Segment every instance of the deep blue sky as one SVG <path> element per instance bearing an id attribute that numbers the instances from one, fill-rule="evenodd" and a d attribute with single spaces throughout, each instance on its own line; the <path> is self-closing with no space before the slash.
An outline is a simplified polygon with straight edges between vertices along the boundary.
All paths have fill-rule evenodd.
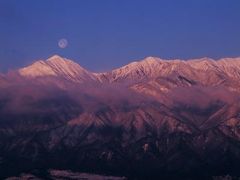
<path id="1" fill-rule="evenodd" d="M 57 54 L 74 60 L 81 64 L 82 66 L 94 71 L 102 71 L 123 65 L 131 61 L 149 56 L 156 56 L 164 58 L 195 58 L 208 56 L 213 58 L 226 57 L 233 57 L 240 56 L 240 0 L 0 0 L 0 70 L 4 71 L 27 65 L 37 59 L 44 59 L 52 55 Z M 58 40 L 64 37 L 69 40 L 69 46 L 65 49 L 60 49 L 57 45 Z"/>

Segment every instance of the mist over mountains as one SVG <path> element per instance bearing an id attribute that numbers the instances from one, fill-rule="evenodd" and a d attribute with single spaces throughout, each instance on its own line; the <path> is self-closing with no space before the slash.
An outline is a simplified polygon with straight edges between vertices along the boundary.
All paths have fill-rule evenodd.
<path id="1" fill-rule="evenodd" d="M 61 169 L 70 169 L 74 171 L 99 173 L 103 174 L 124 176 L 133 179 L 156 179 L 160 178 L 179 179 L 183 178 L 198 179 L 207 179 L 213 176 L 228 174 L 239 177 L 240 156 L 240 58 L 228 58 L 217 60 L 206 58 L 190 60 L 165 60 L 153 57 L 149 57 L 108 72 L 98 73 L 90 72 L 73 61 L 56 55 L 46 60 L 37 61 L 31 65 L 10 73 L 0 75 L 0 177 L 6 177 L 25 172 L 41 172 L 52 168 Z"/>

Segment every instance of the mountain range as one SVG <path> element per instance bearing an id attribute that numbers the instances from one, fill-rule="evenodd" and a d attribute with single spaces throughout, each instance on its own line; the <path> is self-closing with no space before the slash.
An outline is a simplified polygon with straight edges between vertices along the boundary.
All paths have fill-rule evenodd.
<path id="1" fill-rule="evenodd" d="M 73 61 L 59 56 L 55 55 L 46 60 L 40 60 L 28 66 L 0 76 L 0 177 L 6 177 L 16 175 L 23 172 L 39 173 L 44 176 L 48 169 L 69 169 L 73 171 L 90 172 L 118 176 L 124 176 L 130 179 L 210 179 L 214 176 L 229 174 L 235 176 L 240 176 L 240 76 L 240 58 L 225 58 L 217 60 L 206 58 L 187 60 L 167 60 L 154 57 L 148 57 L 140 61 L 133 62 L 122 67 L 107 72 L 99 73 L 90 72 Z"/>

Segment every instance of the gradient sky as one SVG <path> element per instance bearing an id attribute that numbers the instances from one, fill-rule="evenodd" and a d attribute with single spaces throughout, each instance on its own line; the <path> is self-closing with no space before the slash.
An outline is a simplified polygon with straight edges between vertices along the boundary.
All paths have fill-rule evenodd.
<path id="1" fill-rule="evenodd" d="M 95 71 L 103 71 L 118 67 L 134 60 L 141 59 L 147 56 L 156 56 L 164 58 L 179 58 L 186 59 L 190 58 L 209 57 L 215 58 L 240 56 L 240 0 L 0 0 L 0 70 L 4 71 L 27 65 L 38 59 L 45 59 L 50 56 L 56 54 L 72 59 L 79 63 L 86 68 Z M 60 38 L 66 38 L 69 43 L 68 47 L 64 49 L 60 49 L 57 44 Z"/>

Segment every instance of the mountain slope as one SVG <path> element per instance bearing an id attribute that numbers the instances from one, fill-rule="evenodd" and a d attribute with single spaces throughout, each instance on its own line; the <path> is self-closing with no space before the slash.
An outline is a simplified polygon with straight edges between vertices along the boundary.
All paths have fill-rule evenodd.
<path id="1" fill-rule="evenodd" d="M 143 80 L 147 80 L 155 78 L 162 76 L 169 76 L 177 72 L 181 74 L 189 74 L 194 73 L 189 65 L 183 61 L 177 60 L 163 60 L 158 58 L 152 57 L 148 57 L 143 60 L 138 62 L 134 62 L 120 68 L 114 70 L 110 72 L 99 74 L 99 76 L 107 77 L 105 78 L 110 82 L 122 82 L 126 81 L 133 82 L 138 82 Z"/>
<path id="2" fill-rule="evenodd" d="M 240 75 L 239 77 L 240 67 L 239 65 L 240 59 L 238 58 L 214 60 L 207 58 L 189 60 L 185 61 L 181 60 L 164 60 L 157 58 L 149 57 L 139 62 L 134 62 L 109 72 L 96 74 L 102 82 L 114 83 L 114 82 L 135 84 L 138 83 L 144 83 L 148 81 L 157 81 L 157 79 L 163 79 L 163 78 L 179 82 L 185 81 L 190 83 L 202 85 L 206 86 L 210 86 L 223 85 L 230 88 L 235 91 L 239 91 L 239 83 Z"/>
<path id="3" fill-rule="evenodd" d="M 100 173 L 122 175 L 132 178 L 155 179 L 164 178 L 171 178 L 170 174 L 178 173 L 174 179 L 179 179 L 179 175 L 196 176 L 202 179 L 215 173 L 230 173 L 224 169 L 220 168 L 227 164 L 231 164 L 232 172 L 237 173 L 238 168 L 234 169 L 234 164 L 239 165 L 240 158 L 239 154 L 240 146 L 239 131 L 240 113 L 239 99 L 235 98 L 232 102 L 228 102 L 221 96 L 214 98 L 207 90 L 202 92 L 198 89 L 186 90 L 189 97 L 182 97 L 177 94 L 168 95 L 169 102 L 161 103 L 150 98 L 129 94 L 129 96 L 118 94 L 118 98 L 107 97 L 117 91 L 98 88 L 98 93 L 79 91 L 77 95 L 73 91 L 68 92 L 56 89 L 52 91 L 43 92 L 44 87 L 40 86 L 33 89 L 34 94 L 26 93 L 20 96 L 21 89 L 28 89 L 24 87 L 15 88 L 13 93 L 17 99 L 8 100 L 14 95 L 4 96 L 0 104 L 8 108 L 0 108 L 0 153 L 1 161 L 0 166 L 3 172 L 25 171 L 29 169 L 47 168 L 60 168 L 91 171 L 93 169 Z M 23 166 L 16 166 L 16 162 L 24 162 Z M 100 97 L 99 92 L 103 93 L 104 98 Z"/>
<path id="4" fill-rule="evenodd" d="M 240 98 L 239 59 L 225 59 L 216 61 L 207 58 L 184 61 L 178 60 L 166 60 L 150 57 L 138 62 L 135 62 L 109 72 L 101 73 L 92 73 L 84 69 L 80 65 L 58 56 L 54 56 L 45 61 L 39 61 L 30 66 L 19 70 L 20 77 L 6 75 L 3 79 L 8 82 L 4 87 L 0 85 L 0 170 L 0 178 L 14 175 L 24 172 L 48 172 L 48 169 L 70 169 L 76 171 L 84 171 L 121 176 L 125 176 L 131 179 L 211 179 L 212 176 L 226 174 L 240 176 L 239 170 L 240 162 Z"/>

